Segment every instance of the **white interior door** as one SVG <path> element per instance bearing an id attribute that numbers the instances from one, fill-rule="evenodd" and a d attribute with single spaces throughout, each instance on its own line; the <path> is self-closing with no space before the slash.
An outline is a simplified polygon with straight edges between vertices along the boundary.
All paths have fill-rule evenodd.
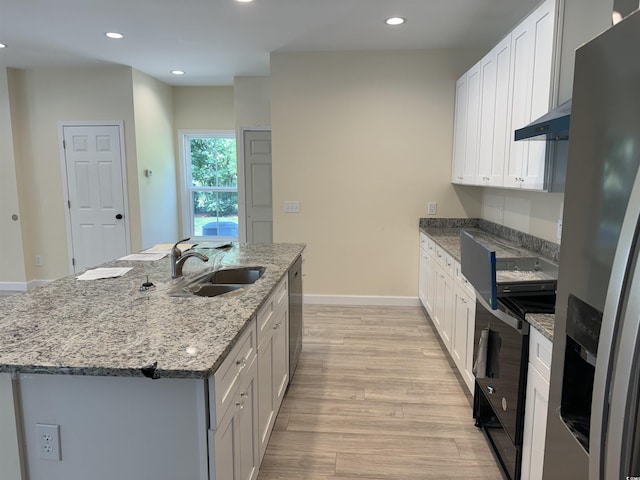
<path id="1" fill-rule="evenodd" d="M 79 272 L 128 254 L 127 230 L 125 216 L 123 169 L 123 162 L 119 125 L 105 126 L 63 126 L 63 132 L 69 206 L 69 210 L 74 272 Z"/>
<path id="2" fill-rule="evenodd" d="M 244 163 L 246 198 L 246 235 L 248 243 L 271 243 L 273 239 L 272 180 L 271 131 L 244 131 Z"/>

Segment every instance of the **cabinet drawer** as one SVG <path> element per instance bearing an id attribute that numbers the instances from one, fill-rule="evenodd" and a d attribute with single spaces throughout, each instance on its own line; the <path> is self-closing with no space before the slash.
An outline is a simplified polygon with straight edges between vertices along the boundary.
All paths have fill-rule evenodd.
<path id="1" fill-rule="evenodd" d="M 454 275 L 454 264 L 455 262 L 452 256 L 444 251 L 440 246 L 436 245 L 435 248 L 436 256 L 436 260 L 449 275 L 452 276 Z"/>
<path id="2" fill-rule="evenodd" d="M 279 311 L 288 303 L 288 277 L 286 277 L 279 283 L 274 291 L 269 297 L 266 302 L 257 314 L 257 343 L 259 347 L 264 339 L 268 337 L 272 334 L 272 330 L 274 319 Z"/>
<path id="3" fill-rule="evenodd" d="M 537 329 L 531 327 L 530 332 L 530 344 L 529 361 L 543 377 L 548 383 L 550 380 L 550 368 L 552 356 L 552 342 L 541 334 Z"/>
<path id="4" fill-rule="evenodd" d="M 211 413 L 211 424 L 217 426 L 223 414 L 235 396 L 236 391 L 245 373 L 246 368 L 252 363 L 256 355 L 256 321 L 252 320 L 246 331 L 242 335 L 225 360 L 215 373 L 213 380 L 213 393 L 212 397 L 215 398 L 215 409 Z"/>
<path id="5" fill-rule="evenodd" d="M 463 290 L 467 294 L 472 298 L 475 299 L 475 290 L 471 284 L 461 272 L 461 267 L 459 262 L 455 261 L 455 279 L 458 284 Z"/>

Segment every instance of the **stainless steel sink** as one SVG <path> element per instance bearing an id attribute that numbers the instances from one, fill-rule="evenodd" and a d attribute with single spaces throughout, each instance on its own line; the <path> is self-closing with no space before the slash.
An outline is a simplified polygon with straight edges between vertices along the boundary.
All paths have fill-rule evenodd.
<path id="1" fill-rule="evenodd" d="M 265 268 L 263 267 L 243 267 L 241 268 L 234 268 L 218 270 L 207 275 L 200 280 L 199 283 L 222 284 L 234 284 L 245 285 L 254 283 L 264 274 Z"/>
<path id="2" fill-rule="evenodd" d="M 218 296 L 232 292 L 237 291 L 244 287 L 241 285 L 233 285 L 211 284 L 206 284 L 202 285 L 196 284 L 192 287 L 187 289 L 193 294 L 197 296 L 210 297 Z"/>
<path id="3" fill-rule="evenodd" d="M 169 293 L 170 296 L 186 297 L 194 296 L 211 297 L 235 293 L 240 294 L 250 285 L 254 283 L 265 273 L 265 267 L 241 267 L 237 268 L 229 268 L 207 273 L 186 283 L 178 283 Z"/>

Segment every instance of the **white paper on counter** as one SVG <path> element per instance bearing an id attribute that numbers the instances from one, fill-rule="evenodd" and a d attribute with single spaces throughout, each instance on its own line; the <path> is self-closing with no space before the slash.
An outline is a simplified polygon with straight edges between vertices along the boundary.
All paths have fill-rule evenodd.
<path id="1" fill-rule="evenodd" d="M 92 280 L 109 278 L 113 278 L 122 276 L 132 269 L 131 266 L 127 268 L 98 268 L 86 271 L 76 278 L 79 280 Z"/>
<path id="2" fill-rule="evenodd" d="M 137 253 L 131 254 L 120 258 L 117 260 L 124 261 L 156 261 L 161 259 L 165 257 L 168 253 Z"/>
<path id="3" fill-rule="evenodd" d="M 169 254 L 174 244 L 156 244 L 156 245 L 140 253 L 147 254 L 157 254 L 161 253 L 165 254 Z M 179 249 L 183 252 L 192 248 L 195 244 L 178 244 Z"/>

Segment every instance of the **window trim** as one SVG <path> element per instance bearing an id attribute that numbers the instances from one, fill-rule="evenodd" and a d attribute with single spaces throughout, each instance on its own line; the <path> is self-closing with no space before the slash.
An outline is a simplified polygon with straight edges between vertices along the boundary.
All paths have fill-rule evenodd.
<path id="1" fill-rule="evenodd" d="M 190 197 L 192 189 L 189 181 L 191 177 L 191 167 L 189 146 L 190 144 L 188 140 L 192 138 L 213 137 L 218 138 L 234 138 L 236 141 L 236 153 L 238 146 L 238 142 L 235 130 L 196 130 L 186 129 L 184 130 L 178 130 L 179 152 L 181 157 L 180 162 L 180 209 L 181 215 L 179 221 L 180 229 L 183 238 L 202 239 L 202 240 L 215 238 L 216 241 L 224 241 L 233 240 L 237 241 L 240 237 L 220 237 L 209 237 L 195 236 L 193 229 L 194 220 Z M 240 175 L 237 168 L 238 176 L 238 180 L 236 188 L 224 187 L 199 187 L 199 190 L 226 191 L 240 192 Z M 240 225 L 240 207 L 238 213 L 238 222 Z M 236 156 L 236 164 L 238 168 L 238 160 Z"/>

